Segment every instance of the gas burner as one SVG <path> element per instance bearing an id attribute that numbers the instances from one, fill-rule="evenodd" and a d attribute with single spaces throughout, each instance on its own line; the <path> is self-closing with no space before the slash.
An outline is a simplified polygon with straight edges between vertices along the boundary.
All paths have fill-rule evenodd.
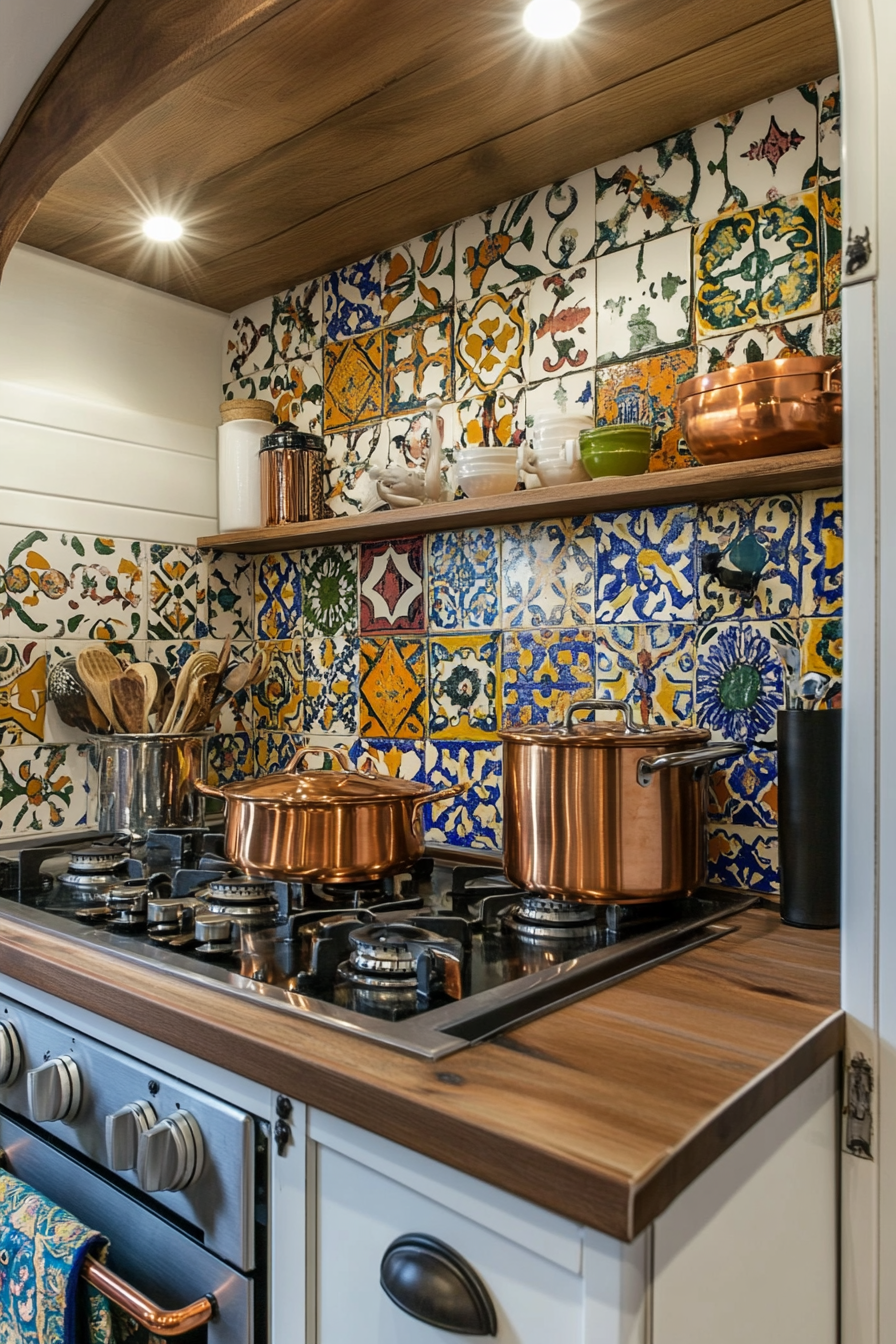
<path id="1" fill-rule="evenodd" d="M 452 997 L 460 997 L 460 979 L 463 953 L 460 943 L 411 924 L 369 924 L 349 933 L 351 956 L 338 967 L 338 981 L 368 990 L 397 994 L 428 994 L 438 988 Z"/>
<path id="2" fill-rule="evenodd" d="M 503 920 L 504 927 L 526 941 L 590 941 L 596 936 L 598 919 L 596 907 L 587 903 L 562 901 L 546 896 L 524 894 L 506 913 Z"/>
<path id="3" fill-rule="evenodd" d="M 386 899 L 385 885 L 381 879 L 364 882 L 330 883 L 322 884 L 320 891 L 326 897 L 333 898 L 339 908 L 363 908 Z"/>
<path id="4" fill-rule="evenodd" d="M 91 845 L 69 853 L 69 868 L 60 876 L 59 881 L 63 886 L 87 896 L 108 892 L 118 881 L 117 875 L 130 855 L 125 845 Z"/>
<path id="5" fill-rule="evenodd" d="M 272 883 L 264 879 L 247 876 L 225 876 L 212 880 L 209 884 L 206 902 L 210 914 L 225 916 L 247 929 L 255 929 L 275 924 L 281 910 Z"/>

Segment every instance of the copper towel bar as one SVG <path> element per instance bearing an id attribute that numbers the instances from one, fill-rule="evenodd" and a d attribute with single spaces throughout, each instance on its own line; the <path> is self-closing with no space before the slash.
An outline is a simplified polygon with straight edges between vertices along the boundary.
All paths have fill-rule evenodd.
<path id="1" fill-rule="evenodd" d="M 215 1313 L 214 1298 L 206 1296 L 179 1310 L 165 1311 L 93 1258 L 87 1256 L 82 1271 L 82 1278 L 99 1291 L 111 1302 L 122 1308 L 143 1327 L 154 1334 L 165 1338 L 183 1335 L 208 1322 Z"/>

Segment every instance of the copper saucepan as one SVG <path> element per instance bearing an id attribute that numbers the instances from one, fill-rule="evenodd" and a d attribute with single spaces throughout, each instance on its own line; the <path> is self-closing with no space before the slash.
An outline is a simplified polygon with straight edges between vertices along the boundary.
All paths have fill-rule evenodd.
<path id="1" fill-rule="evenodd" d="M 599 901 L 659 900 L 689 895 L 707 879 L 704 829 L 706 772 L 714 763 L 745 751 L 743 744 L 725 742 L 710 744 L 708 729 L 637 725 L 627 701 L 581 700 L 571 705 L 562 724 L 503 729 L 504 847 L 505 873 L 515 883 L 560 899 Z M 573 723 L 574 715 L 585 710 L 623 715 L 623 723 Z"/>
<path id="2" fill-rule="evenodd" d="M 294 773 L 303 758 L 322 749 L 315 747 L 300 747 L 290 761 L 285 772 L 217 787 L 200 780 L 194 785 L 202 795 L 225 800 L 225 857 L 251 874 L 308 881 L 343 882 L 362 881 L 399 872 L 424 853 L 421 811 L 425 803 L 442 801 L 468 790 L 471 784 L 462 782 L 435 792 L 423 783 L 356 772 L 346 752 L 331 746 L 326 751 L 341 765 L 343 771 L 313 770 Z"/>

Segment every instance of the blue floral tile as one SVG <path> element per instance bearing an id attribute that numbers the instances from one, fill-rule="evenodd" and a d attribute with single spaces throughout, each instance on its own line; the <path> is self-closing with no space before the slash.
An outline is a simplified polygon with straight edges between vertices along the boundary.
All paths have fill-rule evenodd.
<path id="1" fill-rule="evenodd" d="M 301 581 L 299 556 L 288 553 L 278 553 L 259 558 L 256 566 L 255 611 L 256 631 L 258 640 L 279 640 L 291 638 L 302 633 Z"/>
<path id="2" fill-rule="evenodd" d="M 322 345 L 324 338 L 323 311 L 323 281 L 318 277 L 275 295 L 272 302 L 271 327 L 271 339 L 276 352 L 276 363 L 289 362 L 299 355 L 306 354 Z"/>
<path id="3" fill-rule="evenodd" d="M 255 734 L 254 757 L 255 776 L 261 777 L 285 771 L 296 751 L 303 743 L 302 737 L 294 733 L 278 731 L 262 731 Z"/>
<path id="4" fill-rule="evenodd" d="M 698 339 L 759 324 L 781 321 L 819 311 L 822 307 L 818 209 L 818 197 L 816 192 L 806 192 L 756 208 L 722 216 L 699 228 L 695 237 L 696 332 Z"/>
<path id="5" fill-rule="evenodd" d="M 220 640 L 229 636 L 235 640 L 252 640 L 255 636 L 254 593 L 254 557 L 213 550 L 207 553 L 208 585 L 207 591 L 209 635 Z"/>
<path id="6" fill-rule="evenodd" d="M 301 732 L 303 725 L 303 645 L 301 640 L 289 641 L 267 642 L 263 647 L 267 662 L 261 677 L 252 688 L 252 709 L 256 731 L 276 731 Z"/>
<path id="7" fill-rule="evenodd" d="M 425 745 L 422 740 L 404 739 L 389 740 L 385 739 L 360 739 L 353 744 L 350 755 L 358 770 L 371 771 L 413 781 L 425 780 Z"/>
<path id="8" fill-rule="evenodd" d="M 426 742 L 426 779 L 433 789 L 445 788 L 459 782 L 470 782 L 469 790 L 445 802 L 427 805 L 424 810 L 426 841 L 468 848 L 498 850 L 502 845 L 501 744 L 488 742 Z"/>
<path id="9" fill-rule="evenodd" d="M 149 548 L 150 577 L 147 634 L 150 639 L 200 639 L 209 635 L 207 591 L 208 567 L 203 552 L 187 547 L 152 543 Z"/>
<path id="10" fill-rule="evenodd" d="M 362 638 L 360 645 L 360 737 L 368 738 L 422 738 L 426 735 L 427 723 L 426 685 L 427 675 L 425 642 L 421 639 L 375 637 Z"/>
<path id="11" fill-rule="evenodd" d="M 638 356 L 687 345 L 690 338 L 692 290 L 691 279 L 691 233 L 683 230 L 599 257 L 596 265 L 597 363 L 601 365 L 629 360 Z"/>
<path id="12" fill-rule="evenodd" d="M 637 720 L 643 724 L 676 725 L 691 723 L 693 714 L 695 666 L 695 625 L 680 623 L 635 625 L 610 625 L 598 628 L 595 633 L 595 676 L 597 697 L 628 701 Z"/>
<path id="13" fill-rule="evenodd" d="M 695 564 L 696 510 L 690 506 L 670 506 L 594 516 L 594 524 L 597 535 L 597 584 L 596 621 L 616 623 L 679 620 L 693 620 L 695 613 Z"/>
<path id="14" fill-rule="evenodd" d="M 452 532 L 439 532 L 430 535 L 428 545 L 429 584 L 429 623 L 432 630 L 486 630 L 500 626 L 500 533 L 489 527 Z"/>
<path id="15" fill-rule="evenodd" d="M 800 609 L 800 507 L 797 499 L 787 494 L 704 506 L 700 509 L 698 527 L 698 619 L 702 622 L 741 616 L 750 618 L 785 617 L 798 614 Z M 754 578 L 755 588 L 747 591 L 728 585 L 732 575 L 743 583 L 743 575 Z"/>
<path id="16" fill-rule="evenodd" d="M 773 830 L 731 826 L 721 827 L 711 826 L 707 833 L 708 857 L 708 878 L 710 882 L 730 888 L 738 888 L 760 893 L 777 894 L 779 890 L 779 877 L 777 833 Z"/>
<path id="17" fill-rule="evenodd" d="M 430 701 L 429 735 L 434 738 L 451 738 L 470 739 L 494 736 L 500 726 L 500 692 L 498 682 L 500 659 L 500 635 L 465 634 L 432 638 L 429 642 L 429 667 Z"/>
<path id="18" fill-rule="evenodd" d="M 381 256 L 382 276 L 382 304 L 383 320 L 388 323 L 418 318 L 451 305 L 454 297 L 454 225 L 435 230 L 390 250 Z"/>
<path id="19" fill-rule="evenodd" d="M 87 824 L 90 796 L 88 747 L 74 744 L 46 745 L 0 747 L 0 835 L 5 836 L 70 830 Z"/>
<path id="20" fill-rule="evenodd" d="M 304 630 L 307 635 L 354 635 L 358 630 L 358 550 L 356 546 L 335 546 L 309 547 L 300 553 L 302 584 Z"/>
<path id="21" fill-rule="evenodd" d="M 430 398 L 437 397 L 447 403 L 453 396 L 452 322 L 451 313 L 442 311 L 386 328 L 384 335 L 384 414 L 392 416 L 423 407 Z"/>
<path id="22" fill-rule="evenodd" d="M 502 533 L 503 625 L 507 628 L 543 626 L 586 625 L 593 623 L 595 606 L 594 579 L 595 544 L 590 519 L 572 518 L 546 522 L 527 522 L 504 527 Z"/>
<path id="23" fill-rule="evenodd" d="M 358 733 L 359 699 L 359 642 L 357 638 L 327 637 L 314 637 L 305 640 L 305 691 L 304 724 L 306 732 L 357 737 Z"/>
<path id="24" fill-rule="evenodd" d="M 750 744 L 775 733 L 777 712 L 783 708 L 783 669 L 774 644 L 797 646 L 796 632 L 792 624 L 781 622 L 755 622 L 731 621 L 718 623 L 700 629 L 697 639 L 696 707 L 698 724 L 709 729 L 713 740 L 731 740 Z"/>
<path id="25" fill-rule="evenodd" d="M 324 279 L 324 321 L 327 340 L 334 341 L 346 339 L 359 333 L 371 331 L 380 325 L 382 319 L 380 257 L 372 257 L 334 271 Z"/>
<path id="26" fill-rule="evenodd" d="M 501 686 L 503 727 L 542 723 L 559 723 L 572 701 L 594 698 L 595 692 L 595 640 L 593 630 L 568 629 L 505 633 L 502 640 L 502 665 Z"/>
<path id="27" fill-rule="evenodd" d="M 803 615 L 829 615 L 841 612 L 843 603 L 843 505 L 842 496 L 822 491 L 805 491 L 802 496 L 802 595 L 801 610 Z"/>
<path id="28" fill-rule="evenodd" d="M 210 739 L 208 750 L 208 778 L 210 783 L 217 786 L 253 777 L 255 770 L 253 742 L 252 735 L 248 732 L 227 732 L 218 734 Z"/>
<path id="29" fill-rule="evenodd" d="M 708 817 L 710 822 L 743 827 L 776 828 L 778 823 L 778 791 L 777 752 L 754 748 L 749 752 L 713 772 L 708 779 Z"/>

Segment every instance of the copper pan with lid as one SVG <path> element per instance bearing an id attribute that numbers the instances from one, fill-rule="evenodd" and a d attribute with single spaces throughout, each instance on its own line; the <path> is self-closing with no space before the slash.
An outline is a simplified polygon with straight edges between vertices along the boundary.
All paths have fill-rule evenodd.
<path id="1" fill-rule="evenodd" d="M 297 770 L 307 755 L 319 754 L 320 748 L 300 747 L 290 761 L 285 772 L 216 787 L 199 780 L 194 787 L 203 795 L 225 800 L 225 857 L 253 875 L 338 883 L 369 880 L 401 871 L 424 853 L 421 810 L 425 804 L 448 799 L 470 788 L 465 781 L 435 792 L 423 783 L 357 772 L 346 752 L 333 746 L 326 749 L 343 770 Z"/>
<path id="2" fill-rule="evenodd" d="M 714 763 L 741 754 L 746 747 L 735 742 L 709 743 L 710 733 L 704 728 L 648 726 L 636 723 L 628 702 L 602 699 L 577 701 L 569 707 L 562 724 L 503 729 L 504 859 L 506 876 L 523 887 L 566 900 L 610 901 L 657 900 L 688 896 L 707 880 L 704 833 L 705 776 Z M 574 722 L 576 715 L 587 710 L 622 717 L 622 722 Z"/>

